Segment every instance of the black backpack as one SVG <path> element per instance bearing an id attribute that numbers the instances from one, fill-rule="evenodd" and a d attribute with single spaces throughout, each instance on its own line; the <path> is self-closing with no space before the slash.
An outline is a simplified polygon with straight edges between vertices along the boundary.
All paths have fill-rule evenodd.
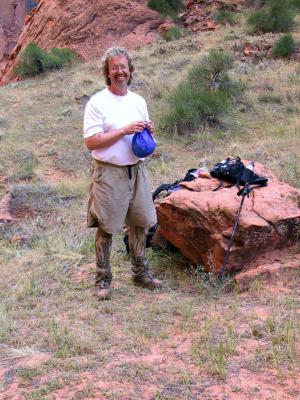
<path id="1" fill-rule="evenodd" d="M 246 167 L 239 157 L 236 157 L 236 159 L 228 158 L 218 163 L 214 166 L 210 172 L 211 176 L 220 180 L 221 182 L 219 186 L 215 190 L 220 189 L 223 185 L 224 181 L 230 182 L 240 188 L 240 186 L 244 186 L 246 183 L 250 185 L 265 186 L 269 180 L 267 178 L 259 176 L 253 172 L 253 163 L 249 163 Z"/>

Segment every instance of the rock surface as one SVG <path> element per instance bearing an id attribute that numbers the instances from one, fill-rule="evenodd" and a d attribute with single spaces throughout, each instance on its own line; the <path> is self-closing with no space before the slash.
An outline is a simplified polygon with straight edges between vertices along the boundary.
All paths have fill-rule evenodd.
<path id="1" fill-rule="evenodd" d="M 192 182 L 183 183 L 184 189 L 170 195 L 157 205 L 157 211 L 161 234 L 176 247 L 195 265 L 203 265 L 206 271 L 220 272 L 237 212 L 240 206 L 241 198 L 236 195 L 237 187 L 224 188 L 215 192 L 211 191 L 218 186 L 218 180 L 212 179 L 199 178 Z M 247 269 L 254 260 L 262 254 L 275 249 L 288 246 L 294 241 L 300 240 L 300 191 L 278 180 L 272 173 L 257 163 L 255 172 L 266 177 L 270 180 L 266 187 L 255 189 L 245 200 L 227 265 L 227 270 L 234 270 Z"/>
<path id="2" fill-rule="evenodd" d="M 2 70 L 1 66 L 5 65 L 9 55 L 15 46 L 17 42 L 19 36 L 23 28 L 25 20 L 25 16 L 27 12 L 33 8 L 36 4 L 36 0 L 0 0 L 0 71 Z"/>
<path id="3" fill-rule="evenodd" d="M 292 279 L 293 275 L 300 277 L 300 249 L 298 245 L 293 249 L 289 249 L 278 251 L 278 250 L 267 254 L 267 257 L 262 256 L 257 259 L 254 264 L 250 266 L 250 268 L 235 275 L 234 279 L 240 291 L 248 290 L 254 282 L 268 282 L 268 285 L 272 281 L 277 283 Z"/>
<path id="4" fill-rule="evenodd" d="M 193 0 L 185 0 L 185 8 L 180 15 L 183 21 L 184 25 L 188 30 L 192 32 L 203 31 L 213 31 L 218 27 L 218 23 L 216 21 L 216 13 L 220 10 L 222 10 L 235 13 L 245 4 L 245 0 L 234 0 L 230 1 L 222 0 L 207 0 L 203 1 Z"/>
<path id="5" fill-rule="evenodd" d="M 146 0 L 126 0 L 122 2 L 115 0 L 96 0 L 92 2 L 87 2 L 83 0 L 40 0 L 36 10 L 26 18 L 26 24 L 17 44 L 13 51 L 0 79 L 1 84 L 6 83 L 12 79 L 14 66 L 18 63 L 20 54 L 29 42 L 34 42 L 46 50 L 55 47 L 67 47 L 72 49 L 85 60 L 101 56 L 104 50 L 114 44 L 123 45 L 129 47 L 151 43 L 157 36 L 157 30 L 162 21 L 158 13 L 149 9 Z"/>

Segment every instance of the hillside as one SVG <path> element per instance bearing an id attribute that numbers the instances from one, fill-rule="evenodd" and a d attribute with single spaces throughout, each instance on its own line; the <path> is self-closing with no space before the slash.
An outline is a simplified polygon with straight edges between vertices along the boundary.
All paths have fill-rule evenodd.
<path id="1" fill-rule="evenodd" d="M 88 3 L 82 0 L 63 1 L 55 0 L 47 1 L 41 0 L 33 13 L 27 15 L 25 26 L 19 38 L 16 46 L 11 53 L 4 70 L 0 77 L 0 83 L 6 83 L 12 79 L 14 66 L 18 63 L 21 53 L 30 42 L 34 42 L 46 50 L 55 47 L 68 47 L 75 51 L 82 59 L 87 60 L 99 57 L 105 48 L 117 42 L 126 46 L 139 46 L 153 42 L 157 36 L 157 29 L 163 20 L 158 13 L 148 8 L 145 0 L 123 1 L 121 6 L 119 1 L 101 0 Z"/>
<path id="2" fill-rule="evenodd" d="M 92 296 L 94 277 L 94 231 L 86 229 L 86 203 L 90 177 L 90 153 L 84 149 L 82 137 L 82 119 L 84 106 L 88 97 L 106 85 L 99 75 L 99 59 L 45 75 L 0 87 L 0 250 L 0 324 L 1 376 L 0 397 L 4 399 L 69 399 L 218 400 L 225 399 L 294 400 L 299 397 L 300 377 L 300 336 L 299 245 L 273 253 L 263 263 L 297 266 L 278 276 L 253 280 L 248 291 L 240 292 L 230 277 L 223 286 L 211 275 L 190 266 L 177 254 L 148 250 L 151 269 L 164 282 L 164 290 L 152 293 L 135 287 L 130 283 L 130 264 L 120 236 L 115 237 L 113 251 L 114 294 L 111 301 L 100 303 Z M 239 14 L 236 25 L 226 25 L 214 32 L 201 32 L 168 42 L 161 40 L 133 52 L 136 70 L 131 88 L 145 97 L 157 129 L 158 148 L 147 161 L 153 187 L 182 178 L 188 168 L 213 164 L 230 154 L 263 163 L 283 181 L 300 188 L 300 91 L 300 66 L 298 61 L 276 60 L 257 53 L 248 55 L 244 48 L 261 48 L 263 44 L 273 44 L 279 35 L 269 34 L 256 36 L 247 34 L 244 14 Z M 178 136 L 165 133 L 161 119 L 167 108 L 167 96 L 187 74 L 188 69 L 212 49 L 233 53 L 235 60 L 231 76 L 246 85 L 245 95 L 217 127 L 206 126 L 193 134 Z M 292 35 L 300 42 L 300 27 L 298 19 Z"/>

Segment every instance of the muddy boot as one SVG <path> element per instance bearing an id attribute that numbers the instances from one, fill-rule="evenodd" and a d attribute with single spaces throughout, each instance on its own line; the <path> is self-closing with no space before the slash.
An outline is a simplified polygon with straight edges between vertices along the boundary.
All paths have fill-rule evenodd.
<path id="1" fill-rule="evenodd" d="M 112 290 L 110 286 L 112 279 L 111 267 L 109 260 L 110 256 L 112 239 L 112 235 L 105 232 L 98 228 L 96 235 L 96 270 L 95 283 L 96 287 L 95 292 L 96 297 L 100 300 L 107 300 L 111 298 Z"/>
<path id="2" fill-rule="evenodd" d="M 97 264 L 96 269 L 95 292 L 95 296 L 100 300 L 106 300 L 110 299 L 112 293 L 112 289 L 110 287 L 112 278 L 112 274 L 109 265 L 108 267 Z"/>
<path id="3" fill-rule="evenodd" d="M 154 278 L 149 274 L 148 269 L 148 264 L 146 258 L 132 257 L 131 261 L 132 265 L 133 281 L 135 285 L 143 287 L 152 290 L 162 287 L 162 283 L 157 279 Z"/>
<path id="4" fill-rule="evenodd" d="M 108 300 L 111 298 L 112 290 L 110 287 L 110 282 L 104 280 L 100 282 L 100 283 L 95 289 L 95 296 L 96 296 L 98 300 Z"/>

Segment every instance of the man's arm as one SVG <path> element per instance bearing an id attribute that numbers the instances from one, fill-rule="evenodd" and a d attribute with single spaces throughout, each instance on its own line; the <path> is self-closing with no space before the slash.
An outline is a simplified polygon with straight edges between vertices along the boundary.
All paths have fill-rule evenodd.
<path id="1" fill-rule="evenodd" d="M 140 132 L 144 129 L 145 125 L 144 121 L 136 121 L 122 128 L 116 130 L 105 132 L 97 133 L 90 137 L 84 138 L 84 142 L 86 146 L 89 150 L 94 150 L 108 147 L 115 143 L 121 138 L 126 135 L 130 135 L 135 133 Z"/>

